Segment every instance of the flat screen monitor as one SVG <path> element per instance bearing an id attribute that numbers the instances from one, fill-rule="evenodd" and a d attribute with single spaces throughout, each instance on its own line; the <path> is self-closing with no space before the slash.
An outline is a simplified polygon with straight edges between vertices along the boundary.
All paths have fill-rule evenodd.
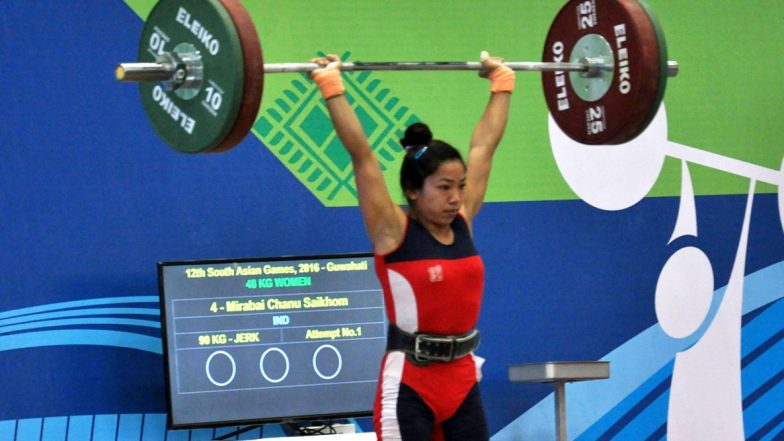
<path id="1" fill-rule="evenodd" d="M 380 363 L 384 351 L 387 331 L 381 287 L 376 277 L 372 253 L 354 254 L 165 262 L 158 262 L 158 271 L 169 425 L 172 429 L 312 420 L 338 419 L 371 415 Z"/>

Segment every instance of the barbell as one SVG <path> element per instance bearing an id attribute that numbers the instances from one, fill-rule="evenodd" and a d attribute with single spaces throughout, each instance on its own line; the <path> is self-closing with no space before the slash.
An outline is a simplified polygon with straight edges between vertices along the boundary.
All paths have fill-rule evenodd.
<path id="1" fill-rule="evenodd" d="M 189 153 L 221 152 L 232 148 L 247 135 L 255 121 L 261 101 L 265 74 L 313 71 L 318 65 L 311 63 L 264 64 L 261 45 L 251 18 L 239 0 L 160 0 L 152 9 L 145 23 L 139 45 L 138 62 L 120 63 L 115 68 L 116 80 L 138 83 L 145 112 L 160 137 L 178 152 Z M 542 85 L 549 112 L 566 135 L 582 144 L 619 144 L 629 141 L 641 133 L 653 119 L 663 98 L 667 77 L 678 75 L 678 62 L 668 61 L 665 40 L 659 24 L 651 9 L 639 0 L 570 0 L 559 11 L 548 32 L 541 62 L 504 62 L 513 70 L 542 72 Z M 480 62 L 421 61 L 417 62 L 345 62 L 343 71 L 480 71 Z"/>

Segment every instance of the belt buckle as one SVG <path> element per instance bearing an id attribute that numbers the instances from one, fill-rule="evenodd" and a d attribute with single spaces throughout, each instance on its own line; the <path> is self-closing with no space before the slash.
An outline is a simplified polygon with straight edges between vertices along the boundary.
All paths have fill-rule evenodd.
<path id="1" fill-rule="evenodd" d="M 415 339 L 414 358 L 418 361 L 422 362 L 433 361 L 441 361 L 446 362 L 454 360 L 455 344 L 455 339 L 451 337 L 444 337 L 425 334 L 415 334 Z M 449 344 L 449 354 L 445 356 L 438 354 L 433 354 L 423 349 L 420 345 L 423 341 L 425 345 L 430 344 Z"/>

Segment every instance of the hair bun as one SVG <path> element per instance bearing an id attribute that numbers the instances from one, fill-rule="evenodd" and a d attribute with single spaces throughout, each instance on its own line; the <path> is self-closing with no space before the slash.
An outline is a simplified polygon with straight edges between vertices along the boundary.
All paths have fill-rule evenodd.
<path id="1" fill-rule="evenodd" d="M 421 122 L 411 124 L 406 130 L 404 137 L 399 141 L 404 148 L 410 146 L 421 146 L 428 145 L 432 140 L 432 133 L 427 125 Z"/>

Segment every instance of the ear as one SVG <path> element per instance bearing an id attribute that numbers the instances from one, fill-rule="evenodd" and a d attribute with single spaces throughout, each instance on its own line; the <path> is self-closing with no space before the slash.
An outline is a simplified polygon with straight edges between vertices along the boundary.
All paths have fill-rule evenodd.
<path id="1" fill-rule="evenodd" d="M 414 188 L 410 181 L 406 181 L 402 186 L 403 192 L 407 200 L 414 200 L 418 198 L 418 190 Z"/>

